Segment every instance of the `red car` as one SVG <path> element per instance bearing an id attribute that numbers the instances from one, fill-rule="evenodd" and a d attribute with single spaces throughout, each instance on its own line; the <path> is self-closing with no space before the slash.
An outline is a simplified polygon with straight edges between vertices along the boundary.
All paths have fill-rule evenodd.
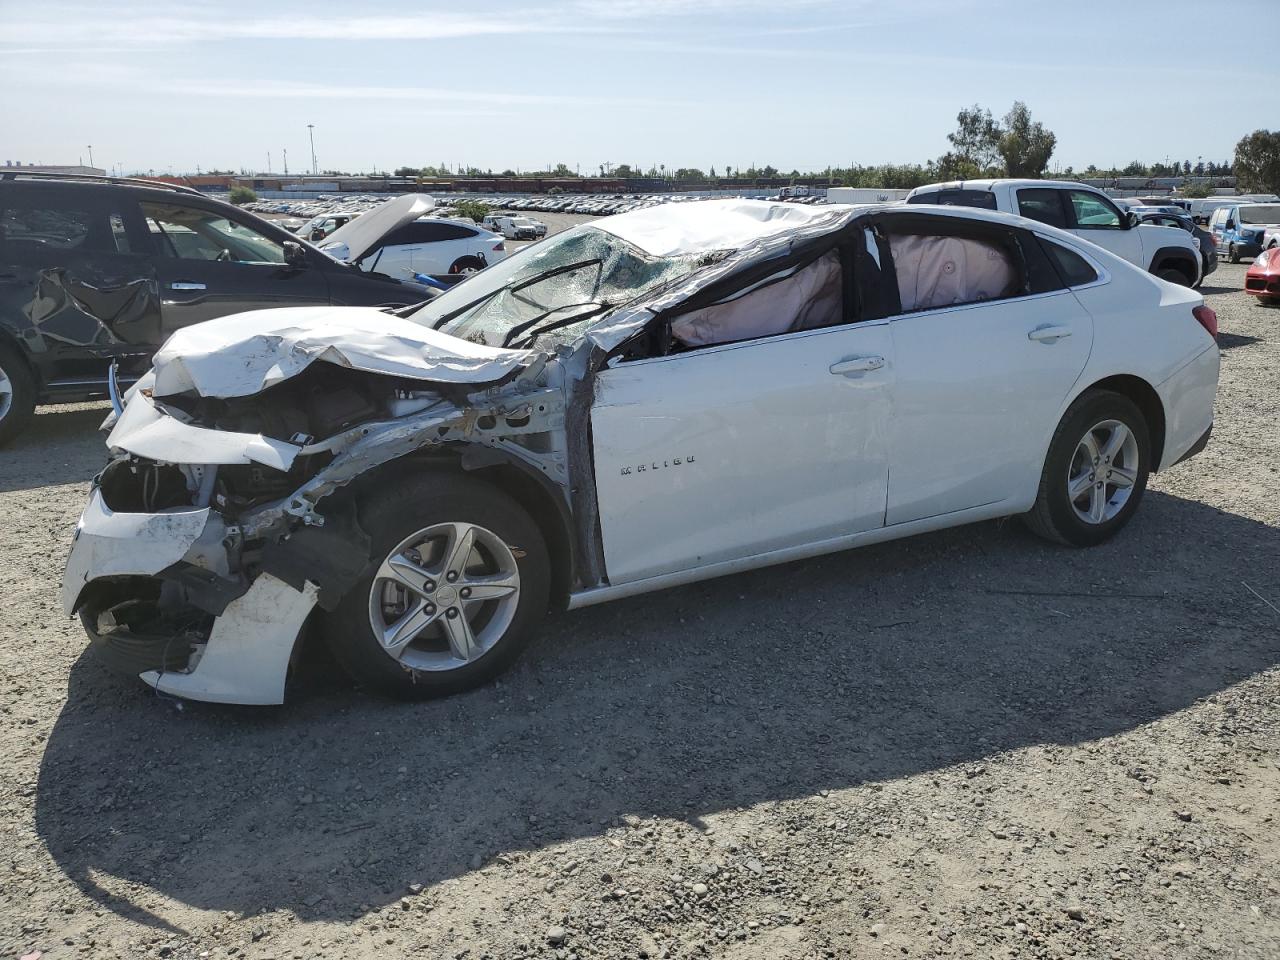
<path id="1" fill-rule="evenodd" d="M 1258 297 L 1261 304 L 1280 304 L 1280 247 L 1273 247 L 1262 252 L 1254 261 L 1247 271 L 1245 282 L 1245 292 Z"/>

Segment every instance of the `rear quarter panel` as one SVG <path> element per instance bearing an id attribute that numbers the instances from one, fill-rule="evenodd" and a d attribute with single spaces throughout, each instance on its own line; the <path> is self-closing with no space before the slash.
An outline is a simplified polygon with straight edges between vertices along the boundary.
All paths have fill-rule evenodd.
<path id="1" fill-rule="evenodd" d="M 1192 290 L 1162 281 L 1112 256 L 1103 261 L 1111 275 L 1108 282 L 1076 290 L 1076 296 L 1094 319 L 1094 346 L 1085 370 L 1067 404 L 1101 380 L 1120 375 L 1136 376 L 1155 388 L 1165 408 L 1166 436 L 1160 466 L 1168 466 L 1211 424 L 1218 371 L 1217 345 L 1192 314 L 1192 309 L 1202 304 L 1204 299 Z"/>

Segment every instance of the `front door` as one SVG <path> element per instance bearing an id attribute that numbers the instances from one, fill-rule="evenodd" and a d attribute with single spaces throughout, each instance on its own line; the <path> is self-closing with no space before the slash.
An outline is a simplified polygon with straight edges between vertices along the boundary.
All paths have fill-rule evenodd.
<path id="1" fill-rule="evenodd" d="M 232 220 L 219 211 L 206 209 L 177 200 L 144 201 L 140 204 L 155 254 L 166 336 L 185 326 L 239 312 L 272 307 L 329 304 L 328 282 L 323 272 L 309 267 L 295 268 L 285 263 L 283 243 L 254 229 L 250 223 Z"/>
<path id="2" fill-rule="evenodd" d="M 591 418 L 595 469 L 607 572 L 613 585 L 880 528 L 883 524 L 887 483 L 893 348 L 886 321 L 874 321 L 817 329 L 623 363 L 599 373 Z"/>
<path id="3" fill-rule="evenodd" d="M 1068 211 L 1072 220 L 1071 231 L 1081 238 L 1096 244 L 1146 271 L 1149 266 L 1144 255 L 1141 230 L 1130 227 L 1126 217 L 1109 199 L 1089 191 L 1065 190 Z"/>

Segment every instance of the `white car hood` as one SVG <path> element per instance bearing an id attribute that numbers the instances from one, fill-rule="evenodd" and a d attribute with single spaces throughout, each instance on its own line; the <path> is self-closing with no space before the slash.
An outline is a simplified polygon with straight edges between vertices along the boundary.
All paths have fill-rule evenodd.
<path id="1" fill-rule="evenodd" d="M 450 384 L 490 384 L 501 380 L 531 361 L 536 355 L 528 351 L 494 348 L 463 340 L 374 308 L 320 306 L 257 310 L 196 324 L 176 332 L 154 356 L 154 397 L 170 396 L 194 391 L 202 397 L 249 397 L 300 372 L 318 360 L 379 374 Z"/>
<path id="2" fill-rule="evenodd" d="M 436 207 L 433 197 L 420 194 L 407 194 L 384 203 L 375 209 L 351 220 L 324 239 L 320 248 L 341 260 L 354 262 L 366 255 L 386 234 L 424 215 Z"/>
<path id="3" fill-rule="evenodd" d="M 832 206 L 812 206 L 740 199 L 725 199 L 675 204 L 664 204 L 613 216 L 594 222 L 592 226 L 615 235 L 654 256 L 665 257 L 716 250 L 738 249 L 754 242 L 844 214 L 845 209 Z"/>

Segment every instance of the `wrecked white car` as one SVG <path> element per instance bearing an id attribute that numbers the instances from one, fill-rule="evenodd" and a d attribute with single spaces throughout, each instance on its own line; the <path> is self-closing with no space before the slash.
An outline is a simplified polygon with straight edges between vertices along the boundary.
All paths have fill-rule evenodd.
<path id="1" fill-rule="evenodd" d="M 111 423 L 109 464 L 96 480 L 68 561 L 62 599 L 110 663 L 171 694 L 212 701 L 278 704 L 302 632 L 319 631 L 354 678 L 392 694 L 414 697 L 453 693 L 490 678 L 511 663 L 545 613 L 981 519 L 1023 514 L 1033 529 L 1064 544 L 1093 545 L 1115 534 L 1136 511 L 1149 473 L 1192 455 L 1208 442 L 1217 378 L 1216 320 L 1196 293 L 1162 282 L 1079 238 L 1033 221 L 962 207 L 807 207 L 751 201 L 712 201 L 645 209 L 571 229 L 519 253 L 417 309 L 293 308 L 240 315 L 183 329 L 164 346 Z"/>

